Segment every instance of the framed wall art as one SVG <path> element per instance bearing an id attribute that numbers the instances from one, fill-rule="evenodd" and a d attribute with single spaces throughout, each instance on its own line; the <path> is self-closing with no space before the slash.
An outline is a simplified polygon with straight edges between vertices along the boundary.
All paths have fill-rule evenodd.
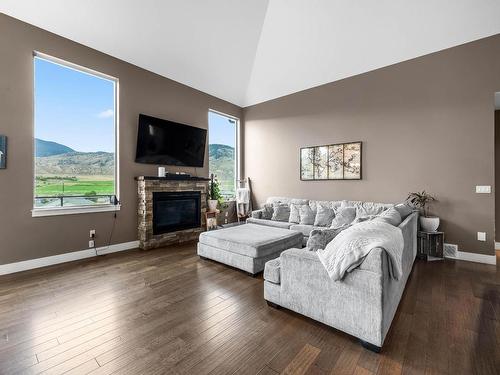
<path id="1" fill-rule="evenodd" d="M 7 137 L 3 135 L 0 135 L 0 169 L 4 169 L 6 168 L 7 148 Z"/>
<path id="2" fill-rule="evenodd" d="M 362 177 L 362 142 L 351 142 L 345 143 L 300 148 L 300 179 L 304 181 L 313 180 L 360 180 Z"/>

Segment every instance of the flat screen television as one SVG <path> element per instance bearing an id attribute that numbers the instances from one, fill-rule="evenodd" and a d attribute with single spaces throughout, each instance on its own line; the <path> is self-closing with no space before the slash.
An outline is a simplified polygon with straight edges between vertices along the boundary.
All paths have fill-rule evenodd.
<path id="1" fill-rule="evenodd" d="M 136 155 L 135 161 L 139 163 L 158 164 L 194 167 L 203 167 L 204 161 L 207 130 L 141 114 L 139 116 Z"/>

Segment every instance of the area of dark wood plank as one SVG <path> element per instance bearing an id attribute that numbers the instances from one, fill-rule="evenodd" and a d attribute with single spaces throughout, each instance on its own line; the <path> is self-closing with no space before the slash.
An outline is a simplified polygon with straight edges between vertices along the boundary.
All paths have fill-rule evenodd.
<path id="1" fill-rule="evenodd" d="M 355 338 L 287 310 L 268 308 L 263 298 L 263 280 L 214 262 L 200 260 L 196 255 L 194 243 L 143 252 L 136 250 L 0 277 L 0 374 L 26 373 L 81 374 L 280 374 L 499 374 L 500 342 L 500 274 L 495 266 L 455 261 L 428 263 L 417 261 L 382 351 L 379 355 L 363 349 Z"/>

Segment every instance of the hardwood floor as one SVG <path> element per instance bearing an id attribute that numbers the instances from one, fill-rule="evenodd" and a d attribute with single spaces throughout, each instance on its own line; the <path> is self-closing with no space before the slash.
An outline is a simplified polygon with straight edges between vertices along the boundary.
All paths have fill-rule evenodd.
<path id="1" fill-rule="evenodd" d="M 500 273 L 495 266 L 456 261 L 426 263 L 417 261 L 381 354 L 376 354 L 361 347 L 355 338 L 284 309 L 278 310 L 268 307 L 263 298 L 263 281 L 217 263 L 198 259 L 193 244 L 145 252 L 131 251 L 0 277 L 0 373 L 141 374 L 280 374 L 498 374 L 500 366 Z"/>

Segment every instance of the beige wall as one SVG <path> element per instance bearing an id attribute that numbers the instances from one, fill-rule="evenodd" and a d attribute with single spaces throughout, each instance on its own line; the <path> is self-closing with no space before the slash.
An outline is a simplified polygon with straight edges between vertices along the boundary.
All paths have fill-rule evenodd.
<path id="1" fill-rule="evenodd" d="M 495 110 L 495 132 L 494 136 L 495 138 L 495 186 L 500 186 L 500 110 Z M 497 242 L 500 242 L 500 229 L 499 225 L 500 221 L 500 196 L 499 192 L 495 189 L 495 238 Z"/>
<path id="2" fill-rule="evenodd" d="M 122 209 L 118 214 L 112 244 L 137 240 L 136 192 L 135 175 L 156 175 L 156 166 L 134 163 L 138 114 L 143 113 L 206 128 L 208 119 L 207 113 L 209 108 L 240 117 L 241 109 L 236 106 L 68 40 L 0 14 L 0 134 L 8 135 L 8 168 L 0 171 L 0 264 L 53 255 L 87 248 L 89 229 L 97 229 L 97 246 L 106 246 L 113 219 L 113 213 L 104 213 L 35 218 L 31 217 L 33 189 L 33 75 L 32 52 L 36 50 L 104 73 L 118 78 L 120 85 L 120 139 L 120 194 Z M 208 157 L 204 168 L 197 170 L 198 175 L 208 176 Z M 185 172 L 195 173 L 194 169 L 184 168 Z M 169 171 L 182 170 L 170 166 Z"/>
<path id="3" fill-rule="evenodd" d="M 494 91 L 500 91 L 500 35 L 489 38 L 329 84 L 244 109 L 244 174 L 250 177 L 257 202 L 262 203 L 268 195 L 276 195 L 321 199 L 347 199 L 392 202 L 403 201 L 409 192 L 424 189 L 438 197 L 439 202 L 431 207 L 431 212 L 442 217 L 442 228 L 446 233 L 446 242 L 458 244 L 459 250 L 484 254 L 494 254 L 494 195 L 475 194 L 475 185 L 494 185 Z M 363 181 L 327 181 L 301 182 L 299 178 L 299 147 L 354 141 L 363 140 Z M 477 242 L 476 231 L 487 231 L 488 242 Z"/>

